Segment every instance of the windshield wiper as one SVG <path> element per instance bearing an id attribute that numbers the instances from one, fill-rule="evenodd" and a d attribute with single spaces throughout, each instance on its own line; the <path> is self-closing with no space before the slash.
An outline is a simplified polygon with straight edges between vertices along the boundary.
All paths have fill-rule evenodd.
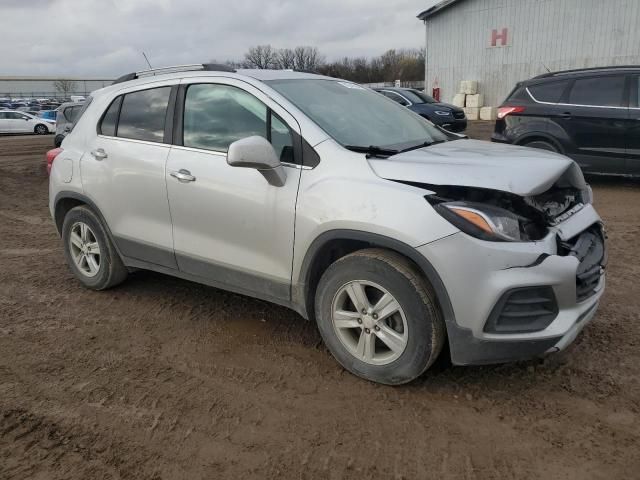
<path id="1" fill-rule="evenodd" d="M 377 146 L 362 146 L 346 145 L 345 148 L 352 151 L 366 154 L 366 158 L 377 157 L 386 158 L 392 155 L 398 154 L 400 150 L 388 149 Z"/>
<path id="2" fill-rule="evenodd" d="M 433 141 L 428 141 L 400 150 L 400 153 L 406 152 L 417 149 L 430 146 L 437 144 L 446 142 L 448 140 L 437 140 Z"/>

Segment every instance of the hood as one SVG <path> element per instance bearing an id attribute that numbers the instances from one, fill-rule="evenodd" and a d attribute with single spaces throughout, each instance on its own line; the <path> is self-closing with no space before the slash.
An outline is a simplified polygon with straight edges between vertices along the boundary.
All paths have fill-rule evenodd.
<path id="1" fill-rule="evenodd" d="M 437 102 L 439 103 L 419 103 L 413 104 L 412 108 L 413 107 L 418 110 L 422 110 L 428 112 L 432 112 L 436 110 L 443 110 L 447 111 L 460 112 L 464 110 L 448 103 Z"/>
<path id="2" fill-rule="evenodd" d="M 368 161 L 377 176 L 390 180 L 440 185 L 450 185 L 481 188 L 510 192 L 522 196 L 536 195 L 545 192 L 562 177 L 567 184 L 581 190 L 586 187 L 581 171 L 574 161 L 562 155 L 542 150 L 475 140 L 458 140 L 443 143 L 395 155 L 385 159 L 372 158 Z"/>
<path id="3" fill-rule="evenodd" d="M 434 103 L 429 105 L 440 108 L 444 108 L 449 109 L 453 111 L 463 111 L 463 109 L 454 105 L 446 103 L 441 102 L 437 102 L 439 103 Z"/>

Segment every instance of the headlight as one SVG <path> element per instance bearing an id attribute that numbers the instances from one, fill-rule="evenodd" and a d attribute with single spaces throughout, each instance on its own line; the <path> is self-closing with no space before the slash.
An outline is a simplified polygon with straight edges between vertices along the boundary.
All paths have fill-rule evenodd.
<path id="1" fill-rule="evenodd" d="M 451 113 L 452 112 L 444 111 L 435 111 L 434 113 L 440 116 L 449 116 Z"/>
<path id="2" fill-rule="evenodd" d="M 455 226 L 465 233 L 484 240 L 497 241 L 525 241 L 529 240 L 521 227 L 521 221 L 525 219 L 509 211 L 496 206 L 478 203 L 461 201 L 441 203 L 434 206 L 436 211 Z"/>

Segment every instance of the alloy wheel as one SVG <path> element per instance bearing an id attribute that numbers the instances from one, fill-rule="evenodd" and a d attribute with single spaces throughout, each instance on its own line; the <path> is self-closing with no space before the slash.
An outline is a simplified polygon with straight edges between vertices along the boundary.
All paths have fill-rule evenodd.
<path id="1" fill-rule="evenodd" d="M 373 282 L 361 280 L 356 280 L 347 283 L 340 288 L 335 295 L 332 304 L 332 323 L 334 330 L 341 342 L 350 354 L 367 364 L 376 365 L 385 365 L 398 359 L 407 347 L 408 339 L 408 328 L 405 315 L 398 301 L 383 287 Z"/>
<path id="2" fill-rule="evenodd" d="M 71 256 L 78 270 L 84 275 L 88 277 L 93 277 L 99 272 L 101 259 L 101 251 L 95 234 L 87 224 L 83 222 L 75 222 L 71 228 L 69 239 L 69 245 Z"/>

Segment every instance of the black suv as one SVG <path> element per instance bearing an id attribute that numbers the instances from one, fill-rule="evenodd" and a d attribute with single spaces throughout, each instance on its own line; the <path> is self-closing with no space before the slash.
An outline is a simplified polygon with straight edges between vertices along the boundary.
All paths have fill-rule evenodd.
<path id="1" fill-rule="evenodd" d="M 560 152 L 574 159 L 588 173 L 633 175 L 640 176 L 640 80 L 640 66 L 621 66 L 585 69 L 548 73 L 517 84 L 499 109 L 492 141 L 522 145 Z"/>
<path id="2" fill-rule="evenodd" d="M 382 88 L 375 88 L 374 90 L 393 100 L 429 120 L 436 125 L 453 132 L 461 132 L 465 130 L 467 126 L 467 120 L 463 109 L 450 104 L 439 102 L 417 89 L 394 87 L 386 87 Z"/>

